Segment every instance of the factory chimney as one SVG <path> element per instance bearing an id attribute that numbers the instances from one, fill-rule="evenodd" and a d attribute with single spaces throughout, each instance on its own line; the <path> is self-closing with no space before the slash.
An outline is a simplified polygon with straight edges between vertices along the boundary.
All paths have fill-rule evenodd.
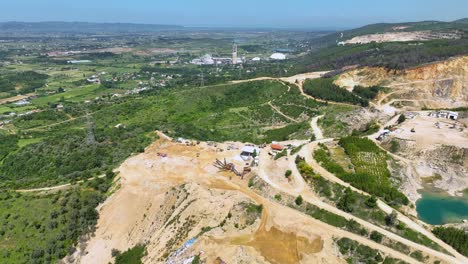
<path id="1" fill-rule="evenodd" d="M 233 65 L 237 64 L 238 61 L 237 56 L 237 44 L 233 43 L 233 47 L 232 60 L 232 64 L 235 64 Z"/>

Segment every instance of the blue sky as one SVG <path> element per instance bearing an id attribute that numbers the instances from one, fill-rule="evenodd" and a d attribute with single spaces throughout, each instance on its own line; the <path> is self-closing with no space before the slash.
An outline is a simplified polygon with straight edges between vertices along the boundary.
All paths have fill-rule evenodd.
<path id="1" fill-rule="evenodd" d="M 0 0 L 0 21 L 76 21 L 99 22 L 122 22 L 164 24 L 173 24 L 189 26 L 254 27 L 290 27 L 313 28 L 348 28 L 378 22 L 393 22 L 431 20 L 439 20 L 448 21 L 468 17 L 468 0 L 324 0 L 320 1 L 312 0 L 291 0 L 287 1 L 271 0 L 235 0 L 231 1 L 217 0 Z"/>

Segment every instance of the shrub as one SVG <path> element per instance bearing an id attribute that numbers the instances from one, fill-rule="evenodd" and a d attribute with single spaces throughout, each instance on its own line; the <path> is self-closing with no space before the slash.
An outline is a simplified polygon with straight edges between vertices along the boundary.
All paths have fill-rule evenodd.
<path id="1" fill-rule="evenodd" d="M 406 121 L 406 119 L 405 115 L 401 114 L 398 119 L 397 121 L 399 125 L 400 124 Z"/>
<path id="2" fill-rule="evenodd" d="M 138 245 L 128 250 L 117 255 L 115 260 L 115 264 L 142 264 L 141 258 L 145 256 L 146 254 L 146 250 L 145 246 L 142 245 Z"/>
<path id="3" fill-rule="evenodd" d="M 366 201 L 365 203 L 367 207 L 368 206 L 370 208 L 376 208 L 377 204 L 377 200 L 375 196 L 370 196 Z"/>
<path id="4" fill-rule="evenodd" d="M 370 236 L 371 239 L 376 242 L 379 243 L 382 241 L 383 237 L 384 236 L 380 233 L 376 231 L 373 231 Z"/>
<path id="5" fill-rule="evenodd" d="M 301 204 L 302 206 L 303 200 L 303 199 L 301 195 L 299 195 L 295 200 L 296 205 L 300 206 Z"/>
<path id="6" fill-rule="evenodd" d="M 292 171 L 291 170 L 287 170 L 285 173 L 285 177 L 288 178 L 292 175 Z"/>
<path id="7" fill-rule="evenodd" d="M 397 219 L 398 216 L 396 212 L 394 210 L 393 212 L 385 217 L 386 224 L 389 226 L 393 226 L 397 224 L 398 220 Z"/>
<path id="8" fill-rule="evenodd" d="M 276 194 L 274 197 L 277 201 L 281 201 L 282 200 L 282 196 L 280 194 Z"/>

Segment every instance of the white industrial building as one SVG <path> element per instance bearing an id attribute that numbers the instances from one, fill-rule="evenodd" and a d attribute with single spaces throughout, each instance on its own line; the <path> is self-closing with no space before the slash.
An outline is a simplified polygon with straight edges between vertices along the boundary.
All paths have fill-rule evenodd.
<path id="1" fill-rule="evenodd" d="M 458 112 L 449 111 L 445 110 L 440 110 L 442 111 L 437 111 L 429 113 L 429 116 L 439 118 L 444 118 L 453 120 L 457 120 L 458 118 Z"/>
<path id="2" fill-rule="evenodd" d="M 273 53 L 270 57 L 270 59 L 275 60 L 284 60 L 286 59 L 286 55 L 282 53 Z"/>

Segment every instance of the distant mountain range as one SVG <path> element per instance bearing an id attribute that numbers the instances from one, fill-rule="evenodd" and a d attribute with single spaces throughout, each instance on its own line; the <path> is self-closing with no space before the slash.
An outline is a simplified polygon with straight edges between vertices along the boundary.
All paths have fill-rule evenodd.
<path id="1" fill-rule="evenodd" d="M 125 23 L 104 23 L 82 22 L 57 22 L 0 22 L 0 32 L 14 32 L 37 33 L 109 33 L 156 32 L 170 30 L 176 30 L 191 29 L 186 27 L 177 25 L 147 24 Z M 459 30 L 468 31 L 468 17 L 450 22 L 430 21 L 399 23 L 380 23 L 367 25 L 359 28 L 343 31 L 343 37 L 348 38 L 361 35 L 390 32 L 398 28 L 402 31 L 419 31 L 423 30 L 442 31 Z M 336 34 L 326 36 L 331 39 L 336 39 Z M 341 31 L 337 34 L 341 35 Z"/>
<path id="2" fill-rule="evenodd" d="M 116 32 L 155 32 L 159 31 L 183 29 L 184 27 L 176 25 L 141 24 L 123 23 L 100 23 L 78 22 L 0 22 L 0 32 L 11 32 L 50 33 L 54 32 L 61 33 L 101 33 L 105 32 L 109 33 Z"/>

